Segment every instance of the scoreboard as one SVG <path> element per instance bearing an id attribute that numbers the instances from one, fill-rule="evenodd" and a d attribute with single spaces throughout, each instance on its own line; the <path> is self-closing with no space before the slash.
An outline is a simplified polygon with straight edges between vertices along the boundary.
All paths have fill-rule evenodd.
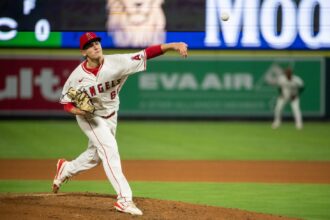
<path id="1" fill-rule="evenodd" d="M 324 0 L 204 0 L 159 0 L 163 3 L 158 8 L 164 16 L 163 37 L 159 43 L 175 41 L 184 41 L 188 43 L 191 49 L 270 50 L 330 50 L 330 0 Z M 102 36 L 103 47 L 108 48 L 124 47 L 129 48 L 143 47 L 154 42 L 145 42 L 146 45 L 128 44 L 124 46 L 117 43 L 126 39 L 115 40 L 117 30 L 109 25 L 116 17 L 110 15 L 110 11 L 114 7 L 110 4 L 115 0 L 94 0 L 92 4 L 90 0 L 2 0 L 0 4 L 0 47 L 5 48 L 11 47 L 22 48 L 77 48 L 80 34 L 86 31 L 94 31 Z M 229 13 L 231 18 L 227 21 L 222 21 L 220 17 L 223 12 Z M 122 11 L 115 13 L 117 17 L 128 14 L 128 12 Z M 146 10 L 157 10 L 151 5 L 145 5 Z M 150 23 L 145 23 L 145 28 L 149 27 Z M 123 4 L 124 0 L 117 0 Z M 152 31 L 146 33 L 153 35 Z M 127 23 L 126 26 L 132 25 Z"/>

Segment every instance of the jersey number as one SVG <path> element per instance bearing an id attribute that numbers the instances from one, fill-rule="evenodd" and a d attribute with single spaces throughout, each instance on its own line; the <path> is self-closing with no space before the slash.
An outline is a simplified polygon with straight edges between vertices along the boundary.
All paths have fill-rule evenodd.
<path id="1" fill-rule="evenodd" d="M 116 97 L 116 91 L 112 91 L 110 94 L 111 100 L 115 99 Z"/>

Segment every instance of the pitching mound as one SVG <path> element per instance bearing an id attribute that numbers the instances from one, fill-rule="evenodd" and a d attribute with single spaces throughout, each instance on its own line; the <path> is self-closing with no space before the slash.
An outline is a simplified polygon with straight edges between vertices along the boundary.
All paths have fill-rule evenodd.
<path id="1" fill-rule="evenodd" d="M 291 218 L 256 213 L 234 209 L 196 205 L 186 203 L 143 198 L 135 198 L 135 202 L 140 209 L 144 212 L 144 216 L 133 216 L 115 211 L 113 204 L 115 200 L 114 196 L 86 193 L 61 193 L 56 195 L 52 194 L 45 194 L 6 194 L 0 195 L 0 213 L 1 219 L 80 219 L 78 220 L 87 219 L 95 220 L 108 219 L 196 219 L 217 219 L 246 220 L 250 219 L 271 220 L 286 220 Z"/>

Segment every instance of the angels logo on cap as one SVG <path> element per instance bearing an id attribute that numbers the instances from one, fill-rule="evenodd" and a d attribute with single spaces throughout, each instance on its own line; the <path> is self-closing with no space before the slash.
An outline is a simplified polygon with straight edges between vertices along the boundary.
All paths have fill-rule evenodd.
<path id="1" fill-rule="evenodd" d="M 91 33 L 87 32 L 89 33 L 86 33 L 86 35 L 89 40 L 93 38 L 92 37 Z"/>
<path id="2" fill-rule="evenodd" d="M 80 38 L 80 49 L 83 50 L 85 46 L 89 43 L 93 42 L 94 41 L 101 41 L 101 38 L 97 36 L 94 32 L 87 32 L 83 34 Z"/>

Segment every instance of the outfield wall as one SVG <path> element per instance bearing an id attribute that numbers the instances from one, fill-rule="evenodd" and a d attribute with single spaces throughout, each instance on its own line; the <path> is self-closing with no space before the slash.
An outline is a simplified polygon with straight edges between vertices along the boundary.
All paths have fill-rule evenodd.
<path id="1" fill-rule="evenodd" d="M 258 53 L 251 56 L 244 54 L 223 54 L 212 51 L 193 51 L 187 60 L 171 54 L 148 61 L 148 67 L 147 71 L 130 77 L 120 94 L 121 99 L 120 116 L 128 118 L 143 118 L 148 117 L 165 118 L 169 117 L 174 118 L 265 118 L 272 117 L 274 104 L 278 93 L 277 89 L 265 83 L 265 76 L 274 72 L 279 68 L 291 67 L 305 82 L 305 89 L 301 97 L 301 106 L 304 117 L 320 119 L 321 118 L 329 118 L 329 78 L 329 60 L 325 56 L 293 54 L 264 54 Z M 0 51 L 1 78 L 0 87 L 0 116 L 10 118 L 19 116 L 46 117 L 68 117 L 58 102 L 61 94 L 62 86 L 72 70 L 80 63 L 81 57 L 68 51 L 44 50 L 40 51 L 30 50 L 23 50 L 5 56 L 4 51 Z M 288 105 L 284 112 L 284 116 L 291 116 L 291 111 Z"/>

